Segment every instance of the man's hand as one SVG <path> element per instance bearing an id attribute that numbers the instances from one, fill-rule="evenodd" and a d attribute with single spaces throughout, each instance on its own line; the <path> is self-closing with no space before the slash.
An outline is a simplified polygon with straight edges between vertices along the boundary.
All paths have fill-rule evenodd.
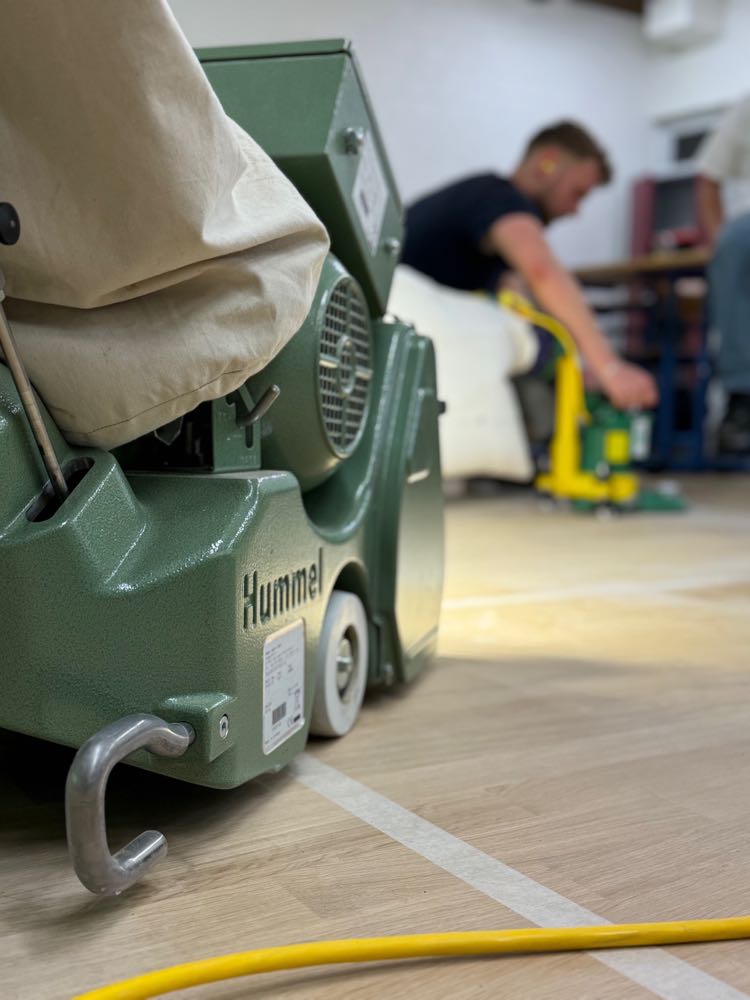
<path id="1" fill-rule="evenodd" d="M 604 391 L 612 404 L 621 410 L 653 408 L 658 401 L 658 391 L 656 383 L 651 374 L 638 366 L 619 359 L 615 359 L 608 362 L 597 375 Z"/>

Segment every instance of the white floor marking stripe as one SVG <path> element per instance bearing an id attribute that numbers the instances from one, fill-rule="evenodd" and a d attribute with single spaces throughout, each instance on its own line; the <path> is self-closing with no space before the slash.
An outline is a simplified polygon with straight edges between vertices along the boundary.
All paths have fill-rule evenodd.
<path id="1" fill-rule="evenodd" d="M 746 562 L 710 570 L 706 573 L 658 580 L 624 581 L 604 581 L 566 587 L 530 590 L 508 594 L 480 595 L 461 598 L 445 599 L 442 604 L 443 610 L 472 609 L 521 605 L 587 597 L 634 596 L 649 596 L 708 587 L 750 582 L 750 565 Z"/>
<path id="2" fill-rule="evenodd" d="M 538 926 L 551 927 L 585 924 L 602 924 L 610 922 L 477 849 L 304 752 L 289 765 L 291 773 L 304 785 L 414 852 Z M 659 948 L 587 953 L 592 957 L 665 1000 L 749 1000 L 748 995 Z"/>

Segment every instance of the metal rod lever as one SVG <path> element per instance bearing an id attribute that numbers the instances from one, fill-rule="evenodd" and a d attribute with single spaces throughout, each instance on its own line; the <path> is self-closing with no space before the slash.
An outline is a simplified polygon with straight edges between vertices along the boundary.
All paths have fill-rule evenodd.
<path id="1" fill-rule="evenodd" d="M 252 410 L 244 415 L 238 417 L 237 422 L 240 427 L 244 427 L 251 426 L 259 421 L 268 411 L 279 396 L 281 391 L 278 385 L 273 384 L 266 390 Z"/>
<path id="2" fill-rule="evenodd" d="M 50 438 L 38 407 L 29 381 L 17 350 L 15 342 L 2 305 L 5 298 L 2 275 L 0 271 L 0 346 L 13 378 L 28 420 L 40 451 L 49 477 L 56 494 L 61 501 L 68 496 L 68 488 Z"/>

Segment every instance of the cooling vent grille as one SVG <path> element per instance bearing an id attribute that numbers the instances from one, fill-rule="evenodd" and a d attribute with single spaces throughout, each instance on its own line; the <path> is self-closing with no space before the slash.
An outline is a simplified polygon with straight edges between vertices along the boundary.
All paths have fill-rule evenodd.
<path id="1" fill-rule="evenodd" d="M 353 277 L 341 277 L 331 290 L 324 317 L 320 343 L 319 374 L 320 403 L 324 427 L 330 444 L 335 453 L 343 458 L 351 454 L 358 442 L 365 424 L 372 373 L 369 313 L 361 289 Z"/>

